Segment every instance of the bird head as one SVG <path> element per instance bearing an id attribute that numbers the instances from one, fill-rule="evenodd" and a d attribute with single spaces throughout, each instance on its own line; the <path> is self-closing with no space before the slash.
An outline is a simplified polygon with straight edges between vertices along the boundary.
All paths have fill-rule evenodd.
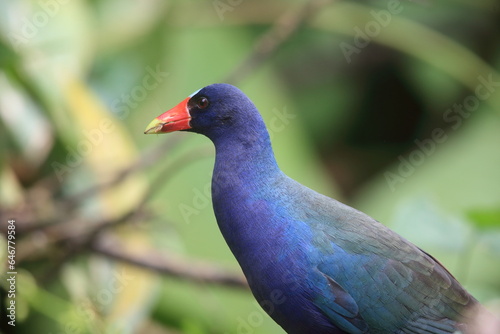
<path id="1" fill-rule="evenodd" d="M 251 127 L 253 122 L 259 123 L 260 115 L 253 104 L 247 96 L 237 88 L 228 84 L 212 84 L 201 89 L 195 92 L 181 102 L 176 106 L 157 117 L 148 125 L 144 133 L 147 134 L 154 134 L 167 133 L 177 131 L 189 131 L 203 134 L 212 139 L 219 137 L 226 132 L 226 129 L 238 127 L 238 124 L 246 128 Z"/>

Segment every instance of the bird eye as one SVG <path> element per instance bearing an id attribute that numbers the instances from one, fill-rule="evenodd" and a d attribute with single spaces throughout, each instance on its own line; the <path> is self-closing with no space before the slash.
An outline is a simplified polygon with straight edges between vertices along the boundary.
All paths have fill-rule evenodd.
<path id="1" fill-rule="evenodd" d="M 208 99 L 205 97 L 201 97 L 197 102 L 197 107 L 200 109 L 206 109 L 204 108 L 208 107 L 209 103 Z"/>

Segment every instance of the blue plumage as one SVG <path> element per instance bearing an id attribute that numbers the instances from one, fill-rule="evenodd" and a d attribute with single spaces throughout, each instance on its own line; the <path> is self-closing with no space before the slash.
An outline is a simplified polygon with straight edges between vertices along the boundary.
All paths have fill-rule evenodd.
<path id="1" fill-rule="evenodd" d="M 465 334 L 471 310 L 480 306 L 439 262 L 397 234 L 363 213 L 314 191 L 289 178 L 281 171 L 276 163 L 265 124 L 252 102 L 238 88 L 225 84 L 214 84 L 204 88 L 152 122 L 145 133 L 155 133 L 185 130 L 203 134 L 212 140 L 216 148 L 216 158 L 212 183 L 213 206 L 220 230 L 247 278 L 253 294 L 270 316 L 289 333 L 396 333 L 431 334 L 452 333 L 461 329 Z"/>

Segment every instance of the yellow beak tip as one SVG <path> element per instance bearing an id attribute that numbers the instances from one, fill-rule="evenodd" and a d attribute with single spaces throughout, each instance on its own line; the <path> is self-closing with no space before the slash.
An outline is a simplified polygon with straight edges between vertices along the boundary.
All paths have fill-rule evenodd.
<path id="1" fill-rule="evenodd" d="M 149 123 L 144 132 L 144 134 L 154 134 L 160 132 L 161 128 L 163 127 L 163 123 L 157 118 L 155 118 Z"/>

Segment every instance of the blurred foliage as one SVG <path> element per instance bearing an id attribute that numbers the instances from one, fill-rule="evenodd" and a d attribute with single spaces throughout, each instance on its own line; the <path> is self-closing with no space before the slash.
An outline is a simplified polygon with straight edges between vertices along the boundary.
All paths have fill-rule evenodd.
<path id="1" fill-rule="evenodd" d="M 106 257 L 93 243 L 119 239 L 124 251 L 139 253 L 145 250 L 203 259 L 239 274 L 239 269 L 217 229 L 208 195 L 214 151 L 205 137 L 179 133 L 166 136 L 144 136 L 142 132 L 151 119 L 204 85 L 229 80 L 245 91 L 260 109 L 269 127 L 278 161 L 286 174 L 323 193 L 334 196 L 370 214 L 440 259 L 474 295 L 487 305 L 498 308 L 500 281 L 500 6 L 496 0 L 338 1 L 219 1 L 9 0 L 0 3 L 0 226 L 5 234 L 8 219 L 16 219 L 16 258 L 17 264 L 16 333 L 83 333 L 276 333 L 283 331 L 260 310 L 248 291 L 162 275 Z M 6 280 L 1 278 L 2 313 L 7 307 Z M 7 258 L 5 238 L 0 239 L 0 256 Z M 3 319 L 0 330 L 11 331 Z"/>

